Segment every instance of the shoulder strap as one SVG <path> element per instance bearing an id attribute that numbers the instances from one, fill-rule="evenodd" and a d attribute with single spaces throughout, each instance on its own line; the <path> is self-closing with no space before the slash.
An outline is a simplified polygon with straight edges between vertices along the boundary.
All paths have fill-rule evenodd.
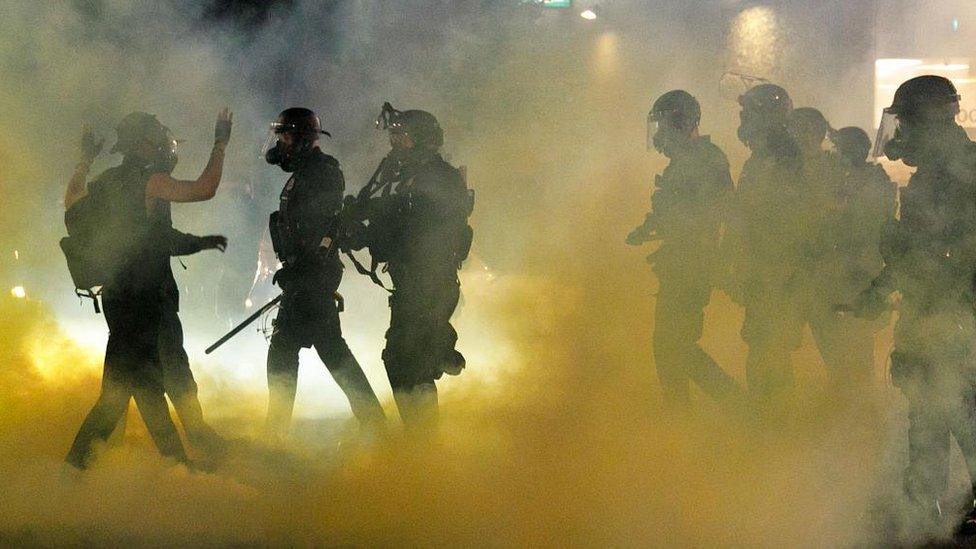
<path id="1" fill-rule="evenodd" d="M 351 261 L 356 269 L 360 274 L 368 276 L 372 282 L 390 293 L 395 293 L 391 289 L 386 287 L 378 276 L 377 272 L 378 262 L 372 259 L 370 269 L 366 269 L 364 265 L 354 256 L 352 252 L 348 250 L 344 252 Z"/>

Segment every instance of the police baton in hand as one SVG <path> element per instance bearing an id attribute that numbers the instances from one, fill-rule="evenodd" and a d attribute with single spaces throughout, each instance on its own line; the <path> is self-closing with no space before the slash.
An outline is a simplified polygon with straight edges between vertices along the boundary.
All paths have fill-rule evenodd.
<path id="1" fill-rule="evenodd" d="M 283 294 L 282 293 L 260 308 L 254 313 L 232 329 L 205 350 L 205 354 L 209 354 L 218 348 L 253 322 L 266 312 L 272 308 L 280 302 Z"/>

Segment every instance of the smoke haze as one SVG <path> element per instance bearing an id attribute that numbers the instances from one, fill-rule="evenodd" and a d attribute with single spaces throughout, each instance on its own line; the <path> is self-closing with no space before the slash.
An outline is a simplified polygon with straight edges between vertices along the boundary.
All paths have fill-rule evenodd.
<path id="1" fill-rule="evenodd" d="M 761 425 L 699 398 L 695 417 L 675 418 L 663 410 L 650 356 L 655 282 L 641 251 L 626 247 L 622 239 L 647 211 L 651 182 L 666 160 L 645 150 L 645 116 L 653 98 L 670 88 L 689 88 L 703 104 L 703 131 L 727 152 L 736 175 L 748 151 L 736 141 L 737 109 L 721 82 L 727 70 L 769 78 L 789 89 L 797 106 L 818 106 L 835 127 L 871 124 L 857 104 L 871 102 L 869 39 L 846 34 L 842 21 L 865 20 L 870 10 L 833 3 L 780 15 L 715 2 L 693 9 L 680 3 L 608 2 L 593 25 L 572 14 L 492 1 L 281 1 L 266 9 L 245 1 L 234 16 L 190 3 L 93 0 L 43 3 L 12 0 L 0 10 L 0 253 L 0 542 L 19 544 L 470 546 L 847 546 L 876 543 L 874 520 L 898 490 L 903 459 L 904 403 L 884 379 L 890 330 L 879 336 L 874 391 L 847 403 L 825 392 L 824 368 L 808 337 L 797 355 L 798 401 Z M 208 419 L 231 437 L 253 436 L 264 412 L 266 341 L 252 329 L 210 357 L 201 350 L 246 314 L 245 299 L 261 302 L 275 294 L 268 280 L 254 282 L 258 250 L 285 176 L 257 157 L 271 119 L 285 107 L 302 105 L 316 110 L 334 137 L 322 146 L 342 162 L 350 192 L 362 186 L 389 145 L 371 123 L 385 99 L 398 108 L 423 108 L 439 116 L 450 162 L 467 166 L 468 184 L 477 192 L 474 251 L 461 272 L 463 298 L 455 322 L 469 367 L 461 376 L 441 381 L 444 426 L 432 448 L 402 438 L 362 445 L 347 431 L 348 405 L 315 356 L 302 354 L 295 441 L 286 453 L 253 446 L 213 472 L 190 472 L 157 456 L 140 421 L 130 420 L 124 444 L 106 448 L 85 476 L 64 478 L 60 463 L 85 413 L 96 398 L 106 329 L 87 303 L 78 304 L 56 242 L 64 233 L 61 198 L 73 167 L 81 124 L 90 122 L 111 147 L 117 121 L 130 110 L 153 112 L 183 140 L 176 177 L 196 177 L 206 162 L 215 113 L 226 104 L 235 112 L 235 126 L 217 199 L 207 203 L 174 206 L 174 226 L 189 233 L 228 235 L 230 249 L 191 257 L 177 271 L 188 350 Z M 380 356 L 388 313 L 384 293 L 349 269 L 343 282 L 345 336 L 391 416 L 394 411 Z M 743 384 L 742 311 L 717 291 L 706 313 L 704 347 Z M 92 175 L 120 161 L 104 153 Z M 29 298 L 16 300 L 6 290 L 23 284 Z"/>

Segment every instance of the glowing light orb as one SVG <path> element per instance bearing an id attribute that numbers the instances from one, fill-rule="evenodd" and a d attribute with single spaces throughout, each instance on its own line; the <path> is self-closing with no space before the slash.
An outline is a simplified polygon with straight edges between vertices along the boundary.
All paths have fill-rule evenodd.
<path id="1" fill-rule="evenodd" d="M 11 295 L 16 298 L 21 299 L 26 298 L 26 289 L 22 286 L 16 286 L 11 289 Z"/>
<path id="2" fill-rule="evenodd" d="M 250 298 L 246 298 L 244 304 L 246 308 L 250 308 L 253 306 L 253 302 Z"/>
<path id="3" fill-rule="evenodd" d="M 588 9 L 580 13 L 580 17 L 587 20 L 595 20 L 597 17 L 596 13 L 592 10 Z"/>

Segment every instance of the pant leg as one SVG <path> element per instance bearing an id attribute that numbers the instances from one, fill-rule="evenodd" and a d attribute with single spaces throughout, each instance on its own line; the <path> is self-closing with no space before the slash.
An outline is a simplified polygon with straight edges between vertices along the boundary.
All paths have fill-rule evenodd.
<path id="1" fill-rule="evenodd" d="M 791 355 L 802 340 L 802 325 L 792 303 L 786 299 L 773 296 L 769 298 L 755 301 L 746 305 L 746 317 L 743 325 L 742 336 L 748 347 L 746 366 L 747 382 L 751 393 L 761 401 L 766 401 L 783 395 L 791 390 L 794 384 L 794 374 Z"/>
<path id="2" fill-rule="evenodd" d="M 698 344 L 703 332 L 704 317 L 703 310 L 710 297 L 710 287 L 689 287 L 680 282 L 662 278 L 655 310 L 654 351 L 656 367 L 666 401 L 676 406 L 686 406 L 690 405 L 689 382 L 694 380 L 708 396 L 717 399 L 726 399 L 741 393 L 738 385 Z"/>
<path id="3" fill-rule="evenodd" d="M 870 322 L 859 319 L 840 315 L 831 311 L 817 310 L 809 319 L 812 334 L 826 366 L 831 384 L 838 387 L 861 389 L 870 385 L 874 366 L 874 330 Z"/>
<path id="4" fill-rule="evenodd" d="M 156 446 L 162 455 L 184 463 L 188 461 L 180 436 L 172 419 L 162 386 L 161 376 L 148 371 L 135 385 L 133 395 L 141 416 Z"/>
<path id="5" fill-rule="evenodd" d="M 283 436 L 287 431 L 291 421 L 297 389 L 297 382 L 299 362 L 300 343 L 296 342 L 286 328 L 276 330 L 272 337 L 267 357 L 267 369 L 269 392 L 269 398 L 266 422 L 266 430 L 270 435 L 278 437 Z"/>
<path id="6" fill-rule="evenodd" d="M 131 387 L 129 381 L 118 370 L 118 365 L 113 363 L 110 350 L 106 356 L 99 398 L 84 420 L 66 457 L 66 463 L 80 469 L 86 468 L 91 456 L 92 447 L 95 442 L 103 442 L 107 440 L 125 413 L 131 396 Z M 112 350 L 113 344 L 110 336 L 108 349 Z"/>
<path id="7" fill-rule="evenodd" d="M 207 449 L 220 439 L 219 435 L 206 423 L 198 396 L 198 388 L 190 368 L 188 357 L 184 347 L 183 329 L 175 304 L 166 303 L 162 311 L 159 338 L 159 355 L 163 378 L 163 386 L 173 405 L 191 443 L 196 447 Z"/>
<path id="8" fill-rule="evenodd" d="M 385 424 L 385 416 L 379 402 L 360 365 L 353 355 L 342 335 L 339 314 L 333 299 L 329 297 L 327 303 L 323 303 L 323 311 L 316 330 L 317 334 L 314 344 L 316 351 L 348 399 L 354 415 L 363 424 Z"/>
<path id="9" fill-rule="evenodd" d="M 69 463 L 82 467 L 90 454 L 92 441 L 105 440 L 116 426 L 124 413 L 130 396 L 135 397 L 149 432 L 161 453 L 182 461 L 186 460 L 185 452 L 169 413 L 162 386 L 162 378 L 158 358 L 158 332 L 160 324 L 160 311 L 158 297 L 155 292 L 103 299 L 103 309 L 110 333 L 106 354 L 102 395 L 84 423 L 68 456 Z"/>
<path id="10" fill-rule="evenodd" d="M 383 352 L 384 363 L 401 419 L 408 428 L 421 428 L 437 423 L 437 392 L 433 373 L 425 365 L 426 361 L 422 349 L 428 329 L 424 322 L 424 295 L 409 289 L 399 290 L 390 298 L 391 314 L 391 325 L 386 335 L 387 345 Z"/>

